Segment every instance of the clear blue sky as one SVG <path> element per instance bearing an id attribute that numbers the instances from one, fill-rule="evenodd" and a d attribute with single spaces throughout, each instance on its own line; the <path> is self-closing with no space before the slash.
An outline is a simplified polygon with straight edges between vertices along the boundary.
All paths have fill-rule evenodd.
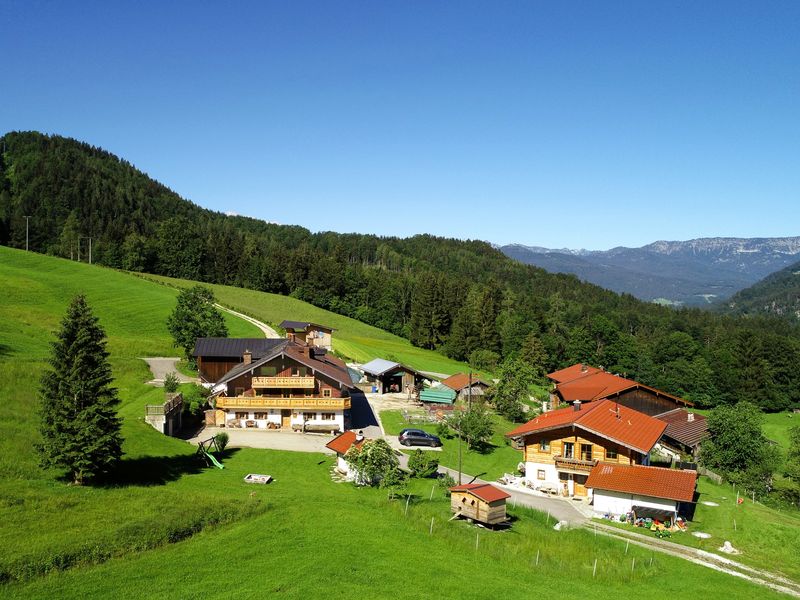
<path id="1" fill-rule="evenodd" d="M 116 153 L 187 198 L 203 206 L 316 229 L 406 235 L 422 232 L 497 242 L 594 249 L 705 236 L 800 236 L 800 2 L 397 2 L 48 2 L 1 0 L 0 15 L 0 132 L 31 129 L 74 137 Z"/>

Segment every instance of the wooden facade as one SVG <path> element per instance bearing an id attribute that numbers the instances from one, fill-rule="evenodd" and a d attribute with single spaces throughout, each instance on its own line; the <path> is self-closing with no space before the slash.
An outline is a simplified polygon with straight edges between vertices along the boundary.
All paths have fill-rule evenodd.
<path id="1" fill-rule="evenodd" d="M 242 356 L 228 357 L 206 357 L 198 356 L 196 359 L 199 376 L 205 381 L 212 382 L 217 381 L 233 368 L 242 362 Z"/>
<path id="2" fill-rule="evenodd" d="M 496 525 L 506 522 L 508 519 L 506 511 L 506 498 L 488 501 L 477 496 L 469 490 L 461 491 L 453 490 L 451 493 L 451 512 L 458 516 L 491 525 Z"/>
<path id="3" fill-rule="evenodd" d="M 674 397 L 658 393 L 658 391 L 645 388 L 638 388 L 625 391 L 613 396 L 607 397 L 622 405 L 650 416 L 658 415 L 675 409 L 677 405 Z"/>
<path id="4" fill-rule="evenodd" d="M 588 495 L 585 483 L 589 473 L 596 464 L 605 463 L 629 465 L 643 463 L 643 455 L 615 442 L 582 430 L 567 427 L 530 435 L 524 438 L 524 458 L 526 465 L 531 465 L 526 474 L 527 478 L 535 483 L 557 485 L 556 491 L 562 495 L 571 495 L 583 497 Z M 558 482 L 554 482 L 554 474 L 557 474 Z"/>

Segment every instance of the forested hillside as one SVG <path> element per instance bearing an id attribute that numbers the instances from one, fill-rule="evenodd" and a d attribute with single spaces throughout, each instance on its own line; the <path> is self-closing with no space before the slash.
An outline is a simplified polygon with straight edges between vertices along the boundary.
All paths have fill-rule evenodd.
<path id="1" fill-rule="evenodd" d="M 579 282 L 573 275 L 556 275 L 513 261 L 485 242 L 451 240 L 426 235 L 403 239 L 360 234 L 315 233 L 296 226 L 280 226 L 253 219 L 212 212 L 192 204 L 112 154 L 75 140 L 29 132 L 7 134 L 0 139 L 0 243 L 20 248 L 25 245 L 25 215 L 30 215 L 30 249 L 72 258 L 85 260 L 88 246 L 84 237 L 92 237 L 94 261 L 108 266 L 287 294 L 401 335 L 421 347 L 438 349 L 453 358 L 469 360 L 479 368 L 491 369 L 494 363 L 517 352 L 546 370 L 581 361 L 601 365 L 706 405 L 752 399 L 768 410 L 784 409 L 800 400 L 800 336 L 797 328 L 762 319 L 741 320 L 694 310 L 672 311 Z"/>
<path id="2" fill-rule="evenodd" d="M 800 261 L 768 276 L 754 285 L 739 292 L 723 305 L 725 311 L 731 314 L 742 315 L 775 315 L 796 323 L 800 321 Z"/>

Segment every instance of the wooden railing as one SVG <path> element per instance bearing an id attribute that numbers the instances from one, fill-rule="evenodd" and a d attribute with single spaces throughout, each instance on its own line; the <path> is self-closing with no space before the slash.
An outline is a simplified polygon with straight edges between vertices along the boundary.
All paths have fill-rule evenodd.
<path id="1" fill-rule="evenodd" d="M 293 398 L 274 398 L 238 396 L 239 397 L 219 397 L 216 401 L 216 407 L 221 409 L 230 408 L 270 408 L 293 409 L 331 409 L 336 410 L 349 409 L 351 405 L 350 398 L 307 398 L 303 397 Z"/>
<path id="2" fill-rule="evenodd" d="M 283 388 L 314 389 L 315 385 L 315 377 L 309 377 L 292 376 L 286 377 L 260 377 L 252 377 L 252 387 L 256 389 L 271 388 Z"/>
<path id="3" fill-rule="evenodd" d="M 595 460 L 588 460 L 569 458 L 568 458 L 558 456 L 554 457 L 556 467 L 589 472 L 599 462 Z"/>
<path id="4" fill-rule="evenodd" d="M 172 411 L 182 407 L 183 401 L 182 394 L 178 393 L 162 405 L 146 405 L 146 415 L 150 416 L 153 415 L 169 415 Z"/>

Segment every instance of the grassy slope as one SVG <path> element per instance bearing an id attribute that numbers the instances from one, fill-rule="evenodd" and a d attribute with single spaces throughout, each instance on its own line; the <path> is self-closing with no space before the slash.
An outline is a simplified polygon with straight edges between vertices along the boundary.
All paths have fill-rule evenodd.
<path id="1" fill-rule="evenodd" d="M 377 357 L 386 358 L 393 357 L 398 361 L 420 370 L 450 374 L 467 371 L 468 366 L 432 351 L 414 347 L 408 340 L 350 318 L 319 308 L 295 298 L 223 285 L 210 285 L 221 304 L 275 326 L 285 319 L 317 322 L 335 328 L 333 339 L 334 349 L 341 355 L 358 362 L 366 362 Z M 172 286 L 187 287 L 196 282 L 148 275 L 146 277 Z"/>
<path id="2" fill-rule="evenodd" d="M 144 404 L 160 402 L 163 391 L 142 384 L 152 376 L 140 357 L 176 355 L 164 323 L 175 302 L 176 291 L 112 271 L 0 247 L 0 278 L 5 292 L 0 307 L 0 399 L 5 407 L 0 416 L 0 518 L 0 569 L 23 562 L 45 568 L 54 562 L 68 562 L 97 553 L 97 547 L 122 549 L 133 544 L 146 544 L 137 533 L 147 529 L 154 514 L 166 513 L 170 525 L 149 540 L 155 545 L 157 536 L 177 536 L 180 529 L 203 526 L 204 522 L 232 518 L 241 509 L 207 490 L 194 490 L 181 479 L 167 486 L 106 489 L 74 489 L 54 481 L 53 475 L 38 468 L 33 448 L 37 435 L 34 409 L 39 377 L 49 351 L 49 344 L 70 299 L 77 293 L 85 293 L 107 333 L 113 371 L 121 400 L 120 413 L 125 417 L 124 428 L 126 460 L 123 465 L 126 481 L 154 483 L 177 478 L 181 471 L 193 469 L 186 457 L 193 449 L 182 442 L 159 435 L 142 421 Z M 231 317 L 227 324 L 235 335 L 259 335 L 256 327 Z M 26 544 L 17 543 L 24 535 Z"/>
<path id="3" fill-rule="evenodd" d="M 510 533 L 480 532 L 480 550 L 474 551 L 476 530 L 460 522 L 448 522 L 448 501 L 438 492 L 433 502 L 413 502 L 406 518 L 402 502 L 388 502 L 383 490 L 363 490 L 330 481 L 331 457 L 244 449 L 225 457 L 226 470 L 199 469 L 191 459 L 192 448 L 183 442 L 161 436 L 140 420 L 142 405 L 160 395 L 142 384 L 149 374 L 137 356 L 173 353 L 163 323 L 174 302 L 174 291 L 120 273 L 0 248 L 0 273 L 7 293 L 0 305 L 0 397 L 5 409 L 0 415 L 0 564 L 18 576 L 33 575 L 29 582 L 5 584 L 0 589 L 3 597 L 130 597 L 178 595 L 185 597 L 261 597 L 274 590 L 291 597 L 394 597 L 411 582 L 442 597 L 527 597 L 542 585 L 563 595 L 658 598 L 683 594 L 687 589 L 710 598 L 771 597 L 770 592 L 677 559 L 656 555 L 651 567 L 648 552 L 633 548 L 625 558 L 623 544 L 579 531 L 555 533 L 540 515 L 520 511 Z M 34 401 L 38 375 L 47 352 L 47 343 L 71 295 L 83 290 L 109 332 L 112 361 L 123 400 L 127 457 L 117 486 L 89 488 L 68 487 L 36 466 L 32 446 L 35 439 Z M 248 486 L 240 481 L 246 472 L 270 472 L 278 481 L 269 487 Z M 37 572 L 110 558 L 105 564 L 73 568 L 37 578 Z M 430 483 L 417 482 L 416 498 L 429 498 Z M 234 335 L 255 334 L 231 322 Z M 599 558 L 597 580 L 591 580 L 593 558 Z M 636 555 L 638 569 L 631 574 L 627 560 Z M 431 516 L 435 519 L 434 536 L 428 536 Z M 193 538 L 157 548 L 166 542 L 176 542 L 197 531 Z M 542 552 L 539 567 L 533 564 L 537 551 Z M 225 526 L 204 527 L 218 521 Z"/>
<path id="4" fill-rule="evenodd" d="M 796 580 L 800 580 L 800 563 L 797 559 L 800 554 L 800 512 L 779 512 L 746 499 L 741 505 L 736 503 L 736 492 L 729 485 L 718 485 L 703 477 L 699 481 L 698 488 L 701 498 L 689 530 L 710 533 L 712 537 L 704 540 L 688 534 L 678 533 L 671 536 L 671 541 L 723 555 L 716 551 L 726 540 L 743 553 L 734 560 L 760 568 L 785 575 Z M 706 506 L 703 501 L 715 502 L 720 506 Z M 637 532 L 651 534 L 648 530 L 633 528 Z M 628 527 L 619 523 L 618 527 Z"/>
<path id="5" fill-rule="evenodd" d="M 769 439 L 777 442 L 784 452 L 789 449 L 789 429 L 796 426 L 800 428 L 800 415 L 788 412 L 779 413 L 765 414 L 763 428 L 765 436 Z"/>
<path id="6" fill-rule="evenodd" d="M 498 415 L 494 415 L 494 434 L 488 448 L 483 452 L 468 449 L 465 442 L 462 446 L 462 468 L 463 472 L 472 476 L 478 476 L 486 480 L 494 480 L 508 472 L 514 472 L 518 463 L 522 460 L 522 453 L 511 447 L 504 434 L 516 426 Z M 436 426 L 432 424 L 407 424 L 403 418 L 401 411 L 393 410 L 387 410 L 380 413 L 381 421 L 387 434 L 397 435 L 402 428 L 409 427 L 420 428 L 436 435 Z M 443 445 L 439 456 L 440 464 L 454 469 L 458 469 L 458 438 L 442 439 Z"/>
<path id="7" fill-rule="evenodd" d="M 286 598 L 404 597 L 410 584 L 424 596 L 451 598 L 530 598 L 537 588 L 557 597 L 624 597 L 649 598 L 684 597 L 688 589 L 707 598 L 775 597 L 767 591 L 680 560 L 631 547 L 626 557 L 624 544 L 583 530 L 554 533 L 541 514 L 511 509 L 518 519 L 507 533 L 478 530 L 464 522 L 448 522 L 450 504 L 440 489 L 430 501 L 431 483 L 416 481 L 410 490 L 414 495 L 406 517 L 403 499 L 389 502 L 384 491 L 333 483 L 328 474 L 334 459 L 305 454 L 243 450 L 227 462 L 227 470 L 207 473 L 207 483 L 241 499 L 241 503 L 264 504 L 268 511 L 250 520 L 202 533 L 188 541 L 94 567 L 60 573 L 6 589 L 11 598 L 73 597 L 141 598 L 145 589 L 158 596 L 263 598 L 277 592 Z M 254 468 L 274 474 L 277 482 L 265 487 L 247 487 L 239 478 Z M 599 561 L 595 580 L 591 575 L 595 557 Z M 639 566 L 631 573 L 631 559 Z"/>

